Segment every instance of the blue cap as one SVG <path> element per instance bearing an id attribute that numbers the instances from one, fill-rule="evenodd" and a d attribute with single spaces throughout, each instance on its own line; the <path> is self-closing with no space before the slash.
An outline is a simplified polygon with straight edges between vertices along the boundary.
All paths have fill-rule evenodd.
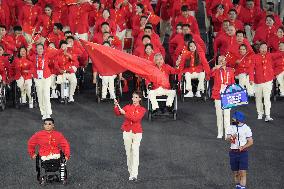
<path id="1" fill-rule="evenodd" d="M 238 120 L 236 121 L 243 122 L 245 120 L 245 116 L 242 112 L 238 111 L 237 111 L 233 114 L 232 118 Z"/>

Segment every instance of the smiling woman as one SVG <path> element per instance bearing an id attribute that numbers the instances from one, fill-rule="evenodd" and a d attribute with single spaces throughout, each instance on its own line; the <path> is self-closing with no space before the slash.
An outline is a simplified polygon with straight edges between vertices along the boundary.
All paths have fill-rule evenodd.
<path id="1" fill-rule="evenodd" d="M 142 131 L 143 133 L 141 122 L 144 115 L 146 111 L 146 109 L 140 105 L 141 99 L 141 94 L 138 92 L 134 92 L 132 95 L 132 104 L 128 105 L 124 106 L 126 107 L 121 108 L 116 100 L 114 102 L 115 105 L 114 110 L 115 114 L 119 116 L 119 115 L 123 115 L 125 116 L 125 120 L 122 126 L 123 136 L 126 154 L 127 156 L 127 163 L 129 174 L 129 180 L 132 181 L 137 181 L 139 162 L 139 149 L 140 143 L 142 139 Z"/>

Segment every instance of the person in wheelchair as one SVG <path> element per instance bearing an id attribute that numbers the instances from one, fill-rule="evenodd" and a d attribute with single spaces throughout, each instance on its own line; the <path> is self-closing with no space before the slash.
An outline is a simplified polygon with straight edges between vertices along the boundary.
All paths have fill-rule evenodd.
<path id="1" fill-rule="evenodd" d="M 19 48 L 18 57 L 17 57 L 12 65 L 12 69 L 15 75 L 14 74 L 14 78 L 16 81 L 17 87 L 19 87 L 21 92 L 21 103 L 24 104 L 27 102 L 26 99 L 26 97 L 28 97 L 29 103 L 29 108 L 33 108 L 33 99 L 31 95 L 32 89 L 32 75 L 34 70 L 33 69 L 33 63 L 29 60 L 27 58 L 27 50 L 24 46 Z"/>
<path id="2" fill-rule="evenodd" d="M 166 107 L 167 111 L 171 112 L 174 99 L 176 95 L 176 91 L 168 88 L 164 88 L 161 86 L 160 86 L 155 83 L 154 82 L 152 88 L 149 92 L 148 96 L 150 101 L 152 105 L 152 110 L 153 114 L 157 113 L 159 106 L 158 102 L 156 98 L 158 96 L 163 96 L 163 95 L 167 96 L 166 105 Z M 157 67 L 169 78 L 169 75 L 172 74 L 177 74 L 180 72 L 179 67 L 179 62 L 177 62 L 176 67 L 177 68 L 174 68 L 164 63 L 163 55 L 161 53 L 157 53 L 154 57 L 154 62 Z"/>
<path id="3" fill-rule="evenodd" d="M 77 83 L 77 79 L 75 74 L 77 70 L 77 64 L 76 66 L 73 60 L 73 54 L 71 54 L 67 52 L 68 44 L 66 41 L 62 40 L 60 43 L 60 47 L 63 51 L 63 54 L 58 55 L 58 66 L 59 76 L 58 74 L 56 83 L 61 85 L 67 80 L 69 81 L 70 85 L 69 98 L 68 102 L 74 102 L 74 98 L 73 97 L 76 89 Z"/>
<path id="4" fill-rule="evenodd" d="M 51 118 L 46 118 L 43 123 L 43 125 L 44 129 L 34 134 L 28 141 L 28 152 L 30 156 L 33 160 L 37 158 L 36 149 L 38 146 L 38 152 L 42 166 L 43 168 L 48 169 L 48 165 L 52 164 L 55 165 L 59 165 L 63 157 L 61 156 L 65 156 L 65 161 L 69 160 L 70 156 L 70 146 L 68 142 L 61 132 L 59 132 L 54 129 L 55 125 L 54 124 L 54 120 Z M 58 166 L 58 171 L 60 168 L 60 166 Z M 60 152 L 64 152 L 61 155 Z M 53 172 L 55 171 L 50 171 Z"/>
<path id="5" fill-rule="evenodd" d="M 201 97 L 201 93 L 204 93 L 205 89 L 204 88 L 204 81 L 206 77 L 207 82 L 210 78 L 210 68 L 207 60 L 204 53 L 200 51 L 197 51 L 197 47 L 195 42 L 193 41 L 192 41 L 188 43 L 188 50 L 181 54 L 181 56 L 178 61 L 180 61 L 180 69 L 183 74 L 184 72 L 184 75 L 186 83 L 185 88 L 188 92 L 183 96 L 186 97 L 193 97 L 194 95 L 192 89 L 192 79 L 198 79 L 198 82 L 197 91 L 195 95 L 197 97 Z"/>

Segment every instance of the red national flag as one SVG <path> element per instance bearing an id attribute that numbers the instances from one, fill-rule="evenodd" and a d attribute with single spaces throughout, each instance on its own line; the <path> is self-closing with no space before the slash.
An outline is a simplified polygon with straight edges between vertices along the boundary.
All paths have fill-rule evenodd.
<path id="1" fill-rule="evenodd" d="M 95 65 L 98 71 L 102 75 L 115 75 L 123 72 L 129 70 L 134 73 L 145 79 L 150 81 L 157 85 L 161 86 L 165 88 L 170 88 L 169 80 L 164 73 L 159 70 L 152 62 L 147 60 L 115 49 L 105 46 L 79 39 L 88 54 Z"/>
<path id="2" fill-rule="evenodd" d="M 149 20 L 148 21 L 154 25 L 157 25 L 160 21 L 160 17 L 152 13 L 151 13 L 149 17 Z"/>
<path id="3" fill-rule="evenodd" d="M 225 57 L 227 64 L 226 65 L 230 67 L 234 67 L 235 64 L 238 59 L 238 57 L 234 54 L 231 52 L 227 52 L 227 55 L 226 53 Z"/>

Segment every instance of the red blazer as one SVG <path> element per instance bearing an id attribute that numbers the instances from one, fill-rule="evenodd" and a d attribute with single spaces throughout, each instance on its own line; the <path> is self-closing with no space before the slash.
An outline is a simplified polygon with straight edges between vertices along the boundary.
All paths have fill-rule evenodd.
<path id="1" fill-rule="evenodd" d="M 28 152 L 31 157 L 35 154 L 35 149 L 38 145 L 39 149 L 39 155 L 42 156 L 47 156 L 53 154 L 60 154 L 60 148 L 68 159 L 70 156 L 70 147 L 68 142 L 65 138 L 62 133 L 59 132 L 54 130 L 50 132 L 43 130 L 36 133 L 29 139 L 28 144 Z"/>
<path id="2" fill-rule="evenodd" d="M 266 82 L 271 81 L 274 79 L 274 75 L 272 59 L 273 55 L 269 53 L 263 55 L 261 54 L 257 54 L 253 56 L 252 57 L 252 64 L 250 72 L 250 81 L 252 81 L 256 84 L 261 84 Z"/>
<path id="3" fill-rule="evenodd" d="M 1 62 L 0 65 L 0 76 L 1 76 L 3 81 L 6 82 L 6 77 L 7 79 L 6 75 L 6 72 L 3 64 Z"/>
<path id="4" fill-rule="evenodd" d="M 244 26 L 243 22 L 238 19 L 237 19 L 234 21 L 230 20 L 230 25 L 234 26 L 237 32 L 237 30 L 242 30 L 243 31 L 244 30 Z"/>
<path id="5" fill-rule="evenodd" d="M 72 57 L 72 58 L 71 58 L 67 56 L 62 53 L 58 55 L 57 54 L 57 58 L 56 56 L 57 62 L 59 64 L 55 64 L 56 66 L 58 65 L 58 68 L 57 69 L 59 73 L 61 70 L 67 71 L 69 73 L 75 73 L 72 67 L 72 66 L 76 66 L 73 63 L 72 59 L 73 59 L 73 55 Z"/>
<path id="6" fill-rule="evenodd" d="M 53 32 L 49 33 L 49 35 L 47 37 L 45 42 L 47 46 L 51 43 L 54 43 L 56 48 L 60 49 L 59 48 L 60 42 L 61 40 L 65 40 L 65 37 L 63 32 L 59 31 L 59 33 L 57 34 Z"/>
<path id="7" fill-rule="evenodd" d="M 22 35 L 17 36 L 15 35 L 11 35 L 11 36 L 13 39 L 15 43 L 16 48 L 18 49 L 23 46 L 25 46 L 27 49 L 28 44 L 24 36 Z"/>
<path id="8" fill-rule="evenodd" d="M 214 84 L 212 90 L 212 98 L 216 100 L 220 100 L 220 92 L 222 84 L 226 85 L 230 85 L 235 83 L 234 70 L 233 68 L 226 67 L 225 71 L 223 68 L 217 69 L 211 71 L 211 77 L 215 78 L 214 79 Z"/>
<path id="9" fill-rule="evenodd" d="M 228 51 L 229 47 L 236 42 L 236 36 L 234 35 L 235 36 L 230 36 L 226 34 L 224 35 L 222 35 L 215 39 L 213 46 L 214 50 L 214 51 L 216 54 L 219 48 L 220 54 L 221 55 L 225 55 Z"/>
<path id="10" fill-rule="evenodd" d="M 6 34 L 0 41 L 0 44 L 3 45 L 4 48 L 7 53 L 12 55 L 14 53 L 16 46 L 14 39 L 10 36 Z"/>
<path id="11" fill-rule="evenodd" d="M 32 79 L 32 75 L 34 71 L 33 68 L 33 63 L 26 58 L 16 58 L 13 64 L 13 68 L 15 72 L 15 76 L 14 79 L 17 80 L 22 76 L 24 79 L 25 80 Z M 28 72 L 25 72 L 26 71 Z"/>
<path id="12" fill-rule="evenodd" d="M 264 26 L 258 27 L 255 33 L 255 35 L 253 39 L 254 44 L 257 41 L 261 41 L 268 42 L 268 39 L 275 35 L 276 35 L 277 29 L 275 26 L 272 26 L 271 28 L 266 25 Z"/>
<path id="13" fill-rule="evenodd" d="M 11 22 L 11 17 L 9 8 L 7 3 L 4 3 L 6 2 L 2 0 L 2 3 L 0 5 L 0 23 L 1 25 L 5 25 L 7 28 L 7 30 L 9 30 Z"/>
<path id="14" fill-rule="evenodd" d="M 255 6 L 255 7 L 259 7 L 260 9 L 260 0 L 254 0 Z M 240 0 L 239 3 L 241 5 L 244 7 L 246 6 L 246 0 Z"/>
<path id="15" fill-rule="evenodd" d="M 273 63 L 273 67 L 275 77 L 276 76 L 280 74 L 284 71 L 284 53 L 282 52 L 278 53 L 277 52 L 276 56 L 274 56 L 272 57 Z"/>
<path id="16" fill-rule="evenodd" d="M 252 63 L 251 56 L 247 55 L 247 56 L 243 58 L 239 58 L 242 60 L 239 64 L 235 64 L 235 74 L 236 76 L 243 73 L 248 74 L 249 74 L 251 69 Z"/>
<path id="17" fill-rule="evenodd" d="M 170 0 L 158 0 L 157 3 L 157 4 L 155 8 L 155 14 L 159 16 L 161 16 L 159 17 L 163 20 L 169 20 L 171 16 L 170 9 L 170 4 L 171 6 Z"/>
<path id="18" fill-rule="evenodd" d="M 140 105 L 136 106 L 132 104 L 130 104 L 123 107 L 123 109 L 125 112 L 125 120 L 121 127 L 122 131 L 130 132 L 131 131 L 136 134 L 137 133 L 142 133 L 143 131 L 141 123 L 143 117 L 146 111 L 146 109 Z M 115 106 L 114 109 L 114 111 L 117 116 L 121 115 L 117 106 Z"/>
<path id="19" fill-rule="evenodd" d="M 260 7 L 256 7 L 253 9 L 249 9 L 245 7 L 241 7 L 240 12 L 239 16 L 238 14 L 238 19 L 244 23 L 245 24 L 250 24 L 254 29 L 257 22 L 257 18 L 260 17 L 261 11 Z"/>
<path id="20" fill-rule="evenodd" d="M 277 52 L 279 49 L 279 44 L 280 42 L 284 42 L 284 37 L 280 38 L 275 34 L 273 35 L 269 38 L 268 39 L 267 44 L 268 42 L 268 47 L 271 48 L 271 52 Z"/>
<path id="21" fill-rule="evenodd" d="M 2 77 L 2 80 L 6 82 L 10 82 L 11 79 L 13 75 L 12 72 L 11 66 L 8 60 L 8 57 L 2 56 L 0 56 L 0 65 L 3 69 L 5 71 L 1 73 Z"/>
<path id="22" fill-rule="evenodd" d="M 39 30 L 41 26 L 43 28 L 41 32 L 41 35 L 46 38 L 53 30 L 54 23 L 58 23 L 59 21 L 59 19 L 57 15 L 56 14 L 52 14 L 52 15 L 50 18 L 48 15 L 44 14 L 44 15 L 39 16 L 36 26 L 36 31 L 40 31 Z"/>
<path id="23" fill-rule="evenodd" d="M 178 23 L 189 24 L 190 24 L 190 26 L 191 32 L 197 35 L 200 35 L 200 33 L 197 21 L 194 16 L 189 15 L 189 17 L 187 17 L 187 18 L 181 15 L 176 18 L 173 26 L 175 26 L 172 28 L 176 28 L 176 26 Z"/>
<path id="24" fill-rule="evenodd" d="M 233 9 L 233 5 L 231 0 L 206 0 L 206 8 L 207 14 L 208 16 L 212 16 L 215 15 L 216 11 L 216 9 L 217 5 L 222 4 L 224 5 L 224 13 L 227 13 L 232 7 Z"/>
<path id="25" fill-rule="evenodd" d="M 68 18 L 70 29 L 71 32 L 74 33 L 80 33 L 78 34 L 88 33 L 89 30 L 88 15 L 92 10 L 92 8 L 90 4 L 88 3 L 82 3 L 84 4 L 70 5 L 69 8 L 69 13 Z"/>
<path id="26" fill-rule="evenodd" d="M 194 53 L 187 51 L 190 53 L 185 53 L 184 56 L 182 56 L 181 60 L 180 69 L 182 73 L 186 73 L 187 72 L 192 73 L 194 72 L 199 73 L 204 71 L 206 74 L 206 79 L 209 80 L 210 78 L 210 68 L 207 60 L 204 53 L 200 52 L 199 53 L 198 52 L 200 61 L 199 65 L 195 66 L 194 63 L 195 59 L 194 57 Z M 190 60 L 189 65 L 189 67 L 185 67 L 186 65 L 186 61 L 189 60 Z"/>

